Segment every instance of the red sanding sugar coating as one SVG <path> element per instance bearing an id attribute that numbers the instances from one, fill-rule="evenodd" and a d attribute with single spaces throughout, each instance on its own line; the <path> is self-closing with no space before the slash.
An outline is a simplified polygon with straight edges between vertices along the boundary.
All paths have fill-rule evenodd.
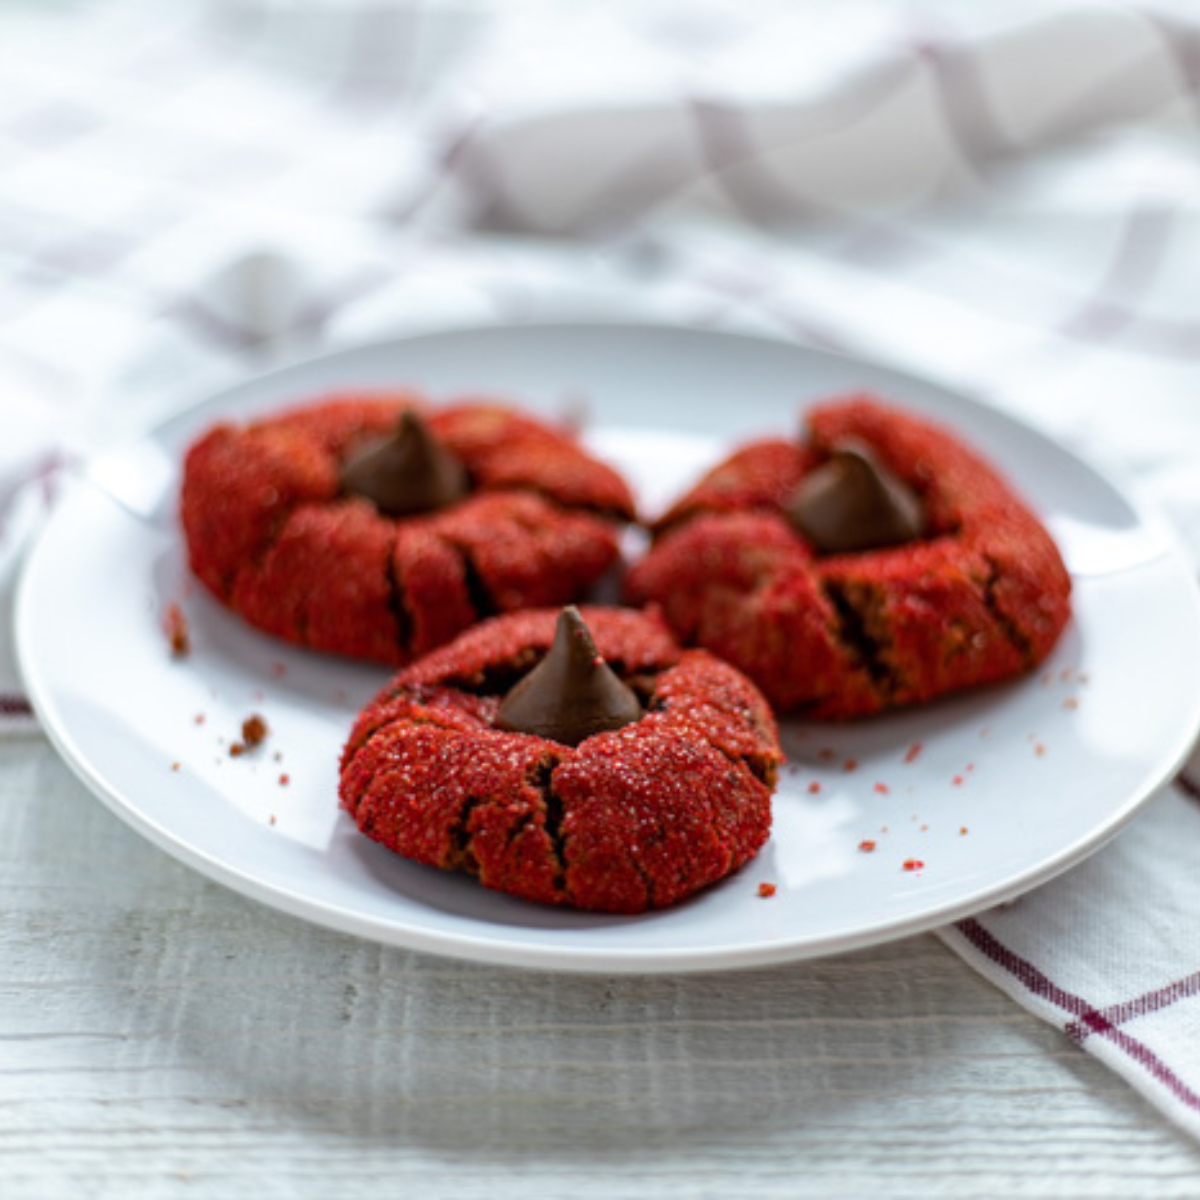
<path id="1" fill-rule="evenodd" d="M 593 735 L 574 748 L 528 734 L 504 732 L 492 727 L 500 699 L 512 684 L 540 661 L 553 642 L 558 609 L 533 610 L 488 620 L 401 671 L 360 715 L 342 754 L 340 804 L 366 835 L 417 863 L 475 874 L 484 886 L 538 902 L 618 913 L 635 913 L 672 904 L 743 866 L 768 839 L 771 822 L 770 799 L 781 758 L 771 711 L 757 689 L 736 670 L 703 651 L 682 651 L 654 614 L 584 607 L 582 614 L 606 663 L 640 696 L 645 715 L 620 729 Z"/>
<path id="2" fill-rule="evenodd" d="M 744 447 L 704 476 L 658 523 L 656 545 L 627 578 L 627 597 L 635 603 L 656 602 L 681 640 L 708 648 L 748 673 L 777 708 L 825 719 L 851 718 L 932 699 L 951 691 L 1004 679 L 1034 666 L 1050 652 L 1069 617 L 1070 579 L 1050 535 L 989 463 L 946 430 L 861 395 L 821 405 L 807 414 L 808 442 L 763 441 Z M 928 521 L 924 538 L 889 548 L 819 556 L 782 513 L 798 482 L 847 439 L 858 439 L 919 496 Z"/>
<path id="3" fill-rule="evenodd" d="M 212 592 L 252 624 L 284 640 L 350 656 L 401 664 L 443 643 L 484 616 L 534 605 L 562 604 L 580 598 L 618 557 L 619 524 L 635 515 L 629 488 L 614 470 L 586 454 L 568 434 L 493 403 L 473 402 L 428 412 L 418 396 L 400 394 L 335 396 L 244 426 L 222 423 L 201 436 L 186 455 L 181 510 L 191 568 Z M 434 512 L 400 519 L 382 515 L 369 500 L 343 493 L 339 468 L 364 442 L 392 432 L 406 408 L 422 411 L 432 432 L 465 464 L 473 489 L 462 501 Z"/>

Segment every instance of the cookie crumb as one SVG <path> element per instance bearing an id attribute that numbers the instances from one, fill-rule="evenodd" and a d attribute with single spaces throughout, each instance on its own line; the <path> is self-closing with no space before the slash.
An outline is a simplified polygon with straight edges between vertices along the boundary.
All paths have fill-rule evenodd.
<path id="1" fill-rule="evenodd" d="M 275 814 L 271 814 L 269 818 L 269 824 L 272 826 L 276 825 L 277 819 Z"/>
<path id="2" fill-rule="evenodd" d="M 961 826 L 958 831 L 960 836 L 964 836 L 968 834 L 969 831 L 967 826 Z"/>
<path id="3" fill-rule="evenodd" d="M 757 894 L 761 898 L 768 898 L 773 897 L 776 893 L 777 889 L 775 884 L 767 882 L 759 883 Z"/>
<path id="4" fill-rule="evenodd" d="M 1079 706 L 1079 702 L 1077 698 L 1069 697 L 1062 702 L 1062 707 L 1067 710 L 1076 710 Z"/>
<path id="5" fill-rule="evenodd" d="M 232 757 L 238 757 L 262 743 L 270 732 L 265 720 L 259 714 L 252 714 L 243 721 L 241 732 L 243 741 L 232 743 L 228 751 Z"/>
<path id="6" fill-rule="evenodd" d="M 164 631 L 167 637 L 172 657 L 176 659 L 186 658 L 190 653 L 191 649 L 189 627 L 185 616 L 179 604 L 171 603 L 165 611 L 163 623 Z"/>
<path id="7" fill-rule="evenodd" d="M 247 747 L 252 747 L 261 743 L 266 737 L 269 731 L 265 721 L 259 714 L 253 714 L 242 723 L 242 737 Z"/>

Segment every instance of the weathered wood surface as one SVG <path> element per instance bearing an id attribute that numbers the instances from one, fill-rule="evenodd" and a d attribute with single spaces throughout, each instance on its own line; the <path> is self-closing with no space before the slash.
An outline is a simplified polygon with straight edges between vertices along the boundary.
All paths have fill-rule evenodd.
<path id="1" fill-rule="evenodd" d="M 1200 1196 L 1200 1149 L 1174 1131 L 1115 1076 L 992 989 L 931 936 L 827 961 L 738 974 L 640 979 L 543 975 L 475 966 L 396 951 L 303 925 L 208 883 L 136 837 L 92 799 L 39 739 L 0 743 L 0 1195 L 141 1197 L 274 1196 L 553 1197 Z"/>

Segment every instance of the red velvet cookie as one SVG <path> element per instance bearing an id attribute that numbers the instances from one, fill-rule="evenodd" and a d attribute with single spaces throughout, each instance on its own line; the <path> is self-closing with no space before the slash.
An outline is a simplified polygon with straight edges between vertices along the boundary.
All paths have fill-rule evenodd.
<path id="1" fill-rule="evenodd" d="M 703 651 L 683 651 L 655 617 L 627 610 L 584 608 L 582 617 L 593 636 L 582 664 L 613 676 L 612 685 L 637 697 L 637 710 L 618 727 L 580 736 L 577 745 L 502 727 L 510 701 L 557 657 L 570 631 L 558 610 L 533 610 L 489 620 L 402 670 L 360 716 L 342 755 L 341 804 L 365 834 L 405 857 L 444 869 L 466 870 L 487 887 L 548 904 L 631 914 L 672 904 L 738 869 L 756 853 L 770 835 L 770 798 L 781 757 L 771 712 L 755 687 L 734 669 Z"/>
<path id="2" fill-rule="evenodd" d="M 448 640 L 480 618 L 533 605 L 558 604 L 581 597 L 617 559 L 620 524 L 634 515 L 630 490 L 615 471 L 586 454 L 567 434 L 493 403 L 467 403 L 431 411 L 413 394 L 334 397 L 246 425 L 220 424 L 195 442 L 186 456 L 181 511 L 192 570 L 213 593 L 255 626 L 286 640 L 322 650 L 399 665 Z M 351 487 L 354 465 L 391 437 L 405 412 L 424 413 L 423 435 L 451 456 L 467 491 L 446 493 L 430 511 L 397 512 Z"/>
<path id="3" fill-rule="evenodd" d="M 681 640 L 707 647 L 747 673 L 777 708 L 820 718 L 850 718 L 929 700 L 954 690 L 1001 680 L 1031 668 L 1050 652 L 1069 617 L 1070 579 L 1050 535 L 991 465 L 947 430 L 864 396 L 821 405 L 807 414 L 808 438 L 803 445 L 776 439 L 747 445 L 708 473 L 656 524 L 656 544 L 627 577 L 627 596 L 636 603 L 655 602 Z M 855 455 L 875 463 L 872 487 L 900 492 L 919 524 L 882 545 L 850 550 L 818 550 L 820 518 L 807 519 L 833 463 Z M 892 506 L 888 519 L 914 518 Z"/>

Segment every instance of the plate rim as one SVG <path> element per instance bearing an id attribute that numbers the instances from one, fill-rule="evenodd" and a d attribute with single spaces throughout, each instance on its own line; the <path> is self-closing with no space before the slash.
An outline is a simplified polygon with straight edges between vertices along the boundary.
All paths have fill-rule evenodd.
<path id="1" fill-rule="evenodd" d="M 18 667 L 39 725 L 62 760 L 107 809 L 154 845 L 199 874 L 288 916 L 364 939 L 410 950 L 501 966 L 568 973 L 647 974 L 700 973 L 749 969 L 845 953 L 930 931 L 984 911 L 1042 885 L 1087 859 L 1114 838 L 1182 768 L 1200 735 L 1200 687 L 1194 699 L 1189 729 L 1142 785 L 1105 819 L 1046 859 L 978 891 L 926 913 L 886 920 L 850 933 L 830 933 L 799 942 L 781 937 L 736 948 L 600 948 L 534 945 L 508 940 L 503 933 L 486 937 L 383 920 L 264 881 L 197 848 L 142 812 L 94 767 L 55 711 L 51 686 L 42 679 L 31 646 L 36 572 L 49 539 L 43 535 L 63 519 L 77 493 L 88 488 L 120 507 L 120 502 L 89 476 L 88 467 L 112 449 L 89 457 L 28 551 L 16 587 L 13 628 Z M 231 395 L 310 368 L 418 342 L 476 336 L 480 334 L 594 332 L 611 334 L 679 334 L 766 344 L 881 372 L 925 391 L 933 390 L 1041 440 L 1088 469 L 1122 499 L 1163 541 L 1163 553 L 1150 561 L 1171 560 L 1174 567 L 1187 571 L 1182 543 L 1167 521 L 1109 474 L 1033 425 L 970 395 L 876 360 L 767 334 L 654 321 L 562 321 L 462 325 L 397 335 L 294 358 L 212 389 L 159 419 L 139 437 L 122 441 L 118 450 L 183 426 L 203 409 L 220 406 Z M 1200 587 L 1189 591 L 1194 621 L 1200 630 Z"/>

